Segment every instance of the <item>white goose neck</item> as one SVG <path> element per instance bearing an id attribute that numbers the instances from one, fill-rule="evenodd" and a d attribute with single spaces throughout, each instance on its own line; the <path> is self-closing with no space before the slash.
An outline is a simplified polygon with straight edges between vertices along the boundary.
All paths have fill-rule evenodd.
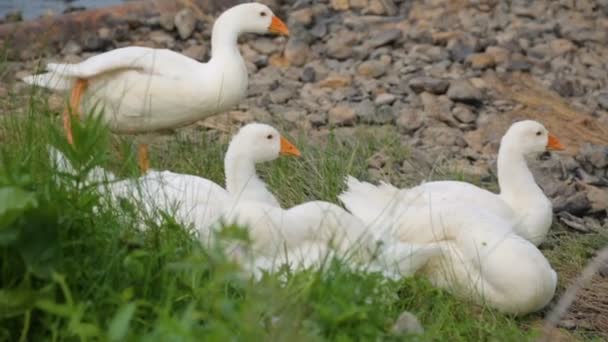
<path id="1" fill-rule="evenodd" d="M 229 57 L 235 58 L 236 57 L 241 58 L 237 43 L 239 35 L 241 34 L 240 26 L 235 13 L 229 10 L 220 15 L 215 22 L 212 29 L 211 50 L 211 62 L 216 61 L 223 61 Z"/>
<path id="2" fill-rule="evenodd" d="M 257 184 L 262 182 L 257 176 L 254 161 L 245 153 L 240 152 L 238 146 L 233 146 L 237 144 L 231 144 L 227 152 L 224 163 L 226 180 L 226 188 L 230 195 L 237 197 L 241 196 L 249 186 L 256 186 Z"/>
<path id="3" fill-rule="evenodd" d="M 525 198 L 530 199 L 538 198 L 538 196 L 546 197 L 535 181 L 532 173 L 528 167 L 524 155 L 517 146 L 503 139 L 499 150 L 497 163 L 498 173 L 498 181 L 500 189 L 500 195 L 512 208 L 516 208 L 520 205 L 526 205 L 526 203 L 520 203 L 521 199 Z"/>

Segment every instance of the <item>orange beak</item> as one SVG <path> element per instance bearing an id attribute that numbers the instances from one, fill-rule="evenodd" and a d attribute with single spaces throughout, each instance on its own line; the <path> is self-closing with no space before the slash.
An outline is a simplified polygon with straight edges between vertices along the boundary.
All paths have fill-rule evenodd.
<path id="1" fill-rule="evenodd" d="M 548 139 L 548 140 L 546 148 L 549 150 L 564 150 L 565 148 L 561 143 L 557 137 L 550 133 L 549 132 Z"/>
<path id="2" fill-rule="evenodd" d="M 269 32 L 275 34 L 287 36 L 289 36 L 289 31 L 285 23 L 280 19 L 276 16 L 272 16 L 271 23 L 268 29 Z"/>
<path id="3" fill-rule="evenodd" d="M 280 154 L 286 155 L 290 155 L 298 157 L 301 155 L 300 151 L 288 140 L 282 136 L 280 138 Z"/>

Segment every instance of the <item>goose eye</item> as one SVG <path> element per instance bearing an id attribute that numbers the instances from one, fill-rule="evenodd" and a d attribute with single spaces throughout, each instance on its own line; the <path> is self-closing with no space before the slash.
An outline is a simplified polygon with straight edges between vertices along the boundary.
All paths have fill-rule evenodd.
<path id="1" fill-rule="evenodd" d="M 266 12 L 260 12 L 260 16 L 263 17 L 265 17 L 267 15 Z"/>
<path id="2" fill-rule="evenodd" d="M 539 136 L 543 133 L 541 131 L 537 131 L 536 134 L 538 136 Z"/>
<path id="3" fill-rule="evenodd" d="M 271 140 L 273 137 L 272 133 L 271 135 L 270 133 L 266 138 L 269 140 Z"/>

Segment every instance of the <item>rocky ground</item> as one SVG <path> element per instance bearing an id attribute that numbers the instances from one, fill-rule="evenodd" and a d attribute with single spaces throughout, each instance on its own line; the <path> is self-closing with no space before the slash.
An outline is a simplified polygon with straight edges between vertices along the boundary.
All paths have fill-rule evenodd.
<path id="1" fill-rule="evenodd" d="M 351 134 L 353 127 L 394 126 L 400 132 L 403 143 L 411 147 L 417 168 L 427 165 L 429 169 L 439 160 L 445 160 L 447 167 L 486 179 L 494 178 L 496 153 L 500 137 L 513 120 L 527 118 L 540 120 L 568 146 L 567 153 L 546 155 L 530 161 L 537 179 L 552 201 L 559 221 L 577 232 L 608 231 L 608 0 L 568 0 L 543 1 L 451 0 L 406 1 L 402 0 L 305 0 L 291 1 L 267 0 L 268 4 L 287 22 L 291 32 L 290 38 L 243 36 L 241 48 L 251 74 L 248 100 L 232 112 L 228 120 L 241 122 L 254 120 L 280 122 L 286 127 L 308 133 L 321 141 L 333 130 L 338 134 Z M 173 49 L 203 62 L 209 57 L 209 42 L 213 15 L 205 16 L 186 8 L 178 13 L 169 13 L 118 26 L 102 28 L 78 41 L 71 41 L 42 61 L 76 62 L 103 51 L 132 44 Z M 5 80 L 29 74 L 39 62 L 38 51 L 22 51 L 22 61 L 8 62 Z M 227 123 L 225 116 L 200 122 L 197 127 L 220 129 Z M 381 169 L 384 165 L 382 153 L 370 163 L 370 168 Z M 406 160 L 396 166 L 402 173 L 412 169 L 411 160 Z M 0 86 L 0 93 L 19 91 L 18 83 L 15 88 L 8 85 Z M 50 98 L 59 108 L 63 98 Z"/>

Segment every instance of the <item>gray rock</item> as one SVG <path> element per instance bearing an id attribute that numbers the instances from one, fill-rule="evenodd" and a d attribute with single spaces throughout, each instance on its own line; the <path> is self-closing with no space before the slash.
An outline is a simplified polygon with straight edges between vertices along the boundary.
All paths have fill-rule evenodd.
<path id="1" fill-rule="evenodd" d="M 156 44 L 164 47 L 168 47 L 173 45 L 175 41 L 173 37 L 164 31 L 158 30 L 157 30 L 150 32 L 149 39 Z"/>
<path id="2" fill-rule="evenodd" d="M 350 44 L 347 44 L 345 40 L 338 38 L 340 37 L 336 37 L 331 39 L 327 42 L 326 47 L 327 48 L 326 52 L 329 57 L 334 58 L 340 60 L 344 60 L 349 58 L 353 56 L 353 49 Z"/>
<path id="3" fill-rule="evenodd" d="M 455 62 L 464 62 L 468 56 L 475 52 L 475 45 L 469 42 L 465 42 L 464 40 L 458 39 L 453 39 L 448 42 L 447 48 L 450 54 L 450 58 Z"/>
<path id="4" fill-rule="evenodd" d="M 390 29 L 381 32 L 373 36 L 368 42 L 369 46 L 373 48 L 377 48 L 384 45 L 391 44 L 401 39 L 402 35 L 401 30 L 397 29 Z"/>
<path id="5" fill-rule="evenodd" d="M 437 120 L 445 123 L 452 127 L 457 127 L 458 123 L 452 116 L 451 110 L 453 103 L 450 99 L 443 95 L 441 96 L 436 96 L 426 92 L 420 94 L 420 98 L 423 104 L 425 113 L 429 116 Z"/>
<path id="6" fill-rule="evenodd" d="M 316 128 L 326 125 L 328 120 L 328 116 L 327 114 L 323 112 L 324 113 L 316 113 L 308 115 L 308 119 L 312 126 Z"/>
<path id="7" fill-rule="evenodd" d="M 576 46 L 570 41 L 566 39 L 553 39 L 549 44 L 550 49 L 553 56 L 560 56 L 572 51 L 576 50 Z"/>
<path id="8" fill-rule="evenodd" d="M 253 62 L 254 64 L 258 69 L 266 67 L 268 64 L 268 59 L 269 59 L 267 55 L 257 55 L 254 60 Z"/>
<path id="9" fill-rule="evenodd" d="M 383 168 L 387 163 L 388 159 L 387 155 L 382 152 L 375 152 L 368 160 L 368 166 L 374 169 L 378 170 Z"/>
<path id="10" fill-rule="evenodd" d="M 603 146 L 586 143 L 582 147 L 579 152 L 582 158 L 590 163 L 596 168 L 602 169 L 608 166 L 608 146 Z"/>
<path id="11" fill-rule="evenodd" d="M 356 112 L 347 104 L 341 104 L 334 107 L 329 111 L 329 115 L 328 119 L 330 124 L 341 126 L 351 126 L 356 122 L 357 116 Z"/>
<path id="12" fill-rule="evenodd" d="M 382 125 L 383 124 L 387 124 L 393 122 L 395 118 L 393 107 L 389 105 L 381 105 L 376 111 L 376 115 L 372 117 L 372 119 L 370 123 Z"/>
<path id="13" fill-rule="evenodd" d="M 199 61 L 203 61 L 207 52 L 207 50 L 205 46 L 201 45 L 193 45 L 182 51 L 184 55 Z"/>
<path id="14" fill-rule="evenodd" d="M 591 205 L 591 210 L 595 213 L 606 214 L 606 210 L 608 210 L 608 188 L 603 188 L 597 187 L 590 185 L 586 185 L 585 189 L 587 193 L 587 197 Z"/>
<path id="15" fill-rule="evenodd" d="M 371 61 L 366 61 L 362 63 L 358 66 L 357 70 L 360 75 L 368 77 L 375 78 L 379 77 L 385 74 L 386 70 L 386 65 L 380 61 L 374 60 L 369 60 Z"/>
<path id="16" fill-rule="evenodd" d="M 309 46 L 302 40 L 296 38 L 289 40 L 285 47 L 284 54 L 287 61 L 292 65 L 296 66 L 300 66 L 304 65 L 307 61 L 309 57 L 310 51 Z"/>
<path id="17" fill-rule="evenodd" d="M 287 87 L 279 87 L 269 93 L 270 101 L 275 104 L 282 104 L 286 102 L 294 95 L 294 91 L 291 89 Z"/>
<path id="18" fill-rule="evenodd" d="M 82 46 L 81 46 L 77 43 L 71 40 L 69 40 L 64 46 L 61 52 L 65 55 L 76 55 L 82 52 Z"/>
<path id="19" fill-rule="evenodd" d="M 466 148 L 467 144 L 464 138 L 462 132 L 458 129 L 453 128 L 446 126 L 435 125 L 426 128 L 423 132 L 423 138 L 427 141 L 432 141 L 434 145 L 450 147 L 454 146 Z"/>
<path id="20" fill-rule="evenodd" d="M 453 108 L 452 113 L 455 118 L 461 122 L 466 124 L 475 122 L 477 116 L 468 106 L 462 105 L 457 105 Z"/>
<path id="21" fill-rule="evenodd" d="M 355 111 L 361 122 L 369 123 L 373 121 L 373 118 L 376 114 L 376 107 L 372 101 L 370 100 L 365 100 L 356 105 L 355 110 Z"/>
<path id="22" fill-rule="evenodd" d="M 564 97 L 582 96 L 584 94 L 584 90 L 580 83 L 576 80 L 566 79 L 562 78 L 558 78 L 552 83 L 551 88 Z"/>
<path id="23" fill-rule="evenodd" d="M 464 79 L 460 79 L 451 82 L 450 86 L 447 93 L 448 98 L 454 101 L 459 102 L 474 104 L 478 104 L 482 101 L 483 97 L 481 91 L 473 86 L 468 80 Z"/>
<path id="24" fill-rule="evenodd" d="M 388 93 L 381 93 L 383 94 L 379 94 L 374 100 L 374 103 L 377 105 L 384 105 L 388 104 L 389 105 L 393 103 L 396 99 L 396 96 L 392 94 Z"/>
<path id="25" fill-rule="evenodd" d="M 554 212 L 566 212 L 576 216 L 582 216 L 591 209 L 591 203 L 587 197 L 585 192 L 578 192 L 568 197 L 564 196 L 559 196 L 553 200 L 553 208 Z"/>
<path id="26" fill-rule="evenodd" d="M 314 13 L 312 8 L 308 7 L 306 7 L 301 9 L 293 11 L 290 15 L 289 17 L 290 19 L 307 27 L 311 25 L 313 21 L 314 17 Z"/>
<path id="27" fill-rule="evenodd" d="M 403 311 L 400 315 L 391 328 L 391 332 L 395 334 L 423 334 L 424 330 L 421 324 L 415 315 L 407 311 Z"/>
<path id="28" fill-rule="evenodd" d="M 289 108 L 283 108 L 279 111 L 279 115 L 281 115 L 286 121 L 294 124 L 298 124 L 304 121 L 306 117 L 306 112 L 305 110 Z"/>
<path id="29" fill-rule="evenodd" d="M 253 49 L 263 54 L 270 55 L 275 52 L 277 52 L 279 48 L 276 43 L 275 43 L 271 40 L 267 38 L 258 38 L 249 42 L 249 43 Z"/>
<path id="30" fill-rule="evenodd" d="M 175 27 L 175 15 L 174 15 L 169 12 L 162 12 L 159 18 L 159 24 L 164 30 L 168 31 L 172 31 Z"/>
<path id="31" fill-rule="evenodd" d="M 102 27 L 97 30 L 97 33 L 100 39 L 108 41 L 110 41 L 114 39 L 114 34 L 113 30 L 107 27 Z"/>
<path id="32" fill-rule="evenodd" d="M 425 121 L 425 117 L 423 112 L 419 110 L 415 110 L 409 107 L 405 107 L 400 113 L 396 121 L 397 127 L 406 134 L 410 134 L 416 131 L 423 126 Z"/>
<path id="33" fill-rule="evenodd" d="M 110 45 L 111 41 L 102 39 L 98 36 L 96 32 L 85 32 L 83 36 L 82 47 L 82 51 L 98 51 L 103 49 Z"/>
<path id="34" fill-rule="evenodd" d="M 608 110 L 608 93 L 604 92 L 599 94 L 598 93 L 597 99 L 599 107 L 605 110 Z"/>
<path id="35" fill-rule="evenodd" d="M 599 270 L 599 274 L 603 277 L 608 278 L 608 261 L 601 266 Z"/>
<path id="36" fill-rule="evenodd" d="M 317 21 L 313 27 L 310 31 L 310 33 L 313 37 L 320 38 L 321 38 L 327 35 L 328 27 L 327 29 L 327 24 L 323 21 Z"/>
<path id="37" fill-rule="evenodd" d="M 193 11 L 188 8 L 184 8 L 175 15 L 174 21 L 179 35 L 182 40 L 188 39 L 193 33 L 196 26 L 196 17 Z"/>
<path id="38" fill-rule="evenodd" d="M 532 64 L 527 60 L 528 59 L 515 57 L 513 58 L 512 58 L 508 61 L 506 66 L 507 70 L 512 71 L 528 71 L 532 68 Z"/>
<path id="39" fill-rule="evenodd" d="M 559 220 L 568 227 L 581 232 L 585 233 L 589 232 L 593 230 L 597 230 L 599 226 L 599 223 L 593 219 L 585 217 L 585 218 L 578 217 L 567 212 L 560 212 L 557 216 Z"/>
<path id="40" fill-rule="evenodd" d="M 305 83 L 310 83 L 315 82 L 316 78 L 316 72 L 314 68 L 307 66 L 302 71 L 302 73 L 300 77 L 300 80 Z"/>
<path id="41" fill-rule="evenodd" d="M 424 77 L 418 77 L 412 78 L 409 82 L 409 86 L 414 92 L 419 93 L 425 91 L 435 94 L 439 95 L 444 94 L 447 90 L 449 86 L 449 82 L 448 81 L 436 78 L 423 76 Z"/>

